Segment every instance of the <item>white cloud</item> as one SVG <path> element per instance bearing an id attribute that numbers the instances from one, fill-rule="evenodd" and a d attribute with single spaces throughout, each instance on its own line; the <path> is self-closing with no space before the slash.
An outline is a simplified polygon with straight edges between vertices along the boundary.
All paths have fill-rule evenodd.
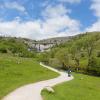
<path id="1" fill-rule="evenodd" d="M 69 3 L 80 3 L 82 1 L 80 0 L 59 0 L 60 2 Z"/>
<path id="2" fill-rule="evenodd" d="M 100 31 L 100 26 L 99 28 L 100 24 L 100 0 L 92 0 L 92 4 L 90 8 L 90 9 L 94 11 L 94 15 L 97 17 L 97 21 L 87 28 L 86 27 L 86 31 Z"/>
<path id="3" fill-rule="evenodd" d="M 78 29 L 80 25 L 81 24 L 77 21 L 72 19 L 67 16 L 63 15 L 65 16 L 60 16 L 48 19 L 44 24 L 43 22 L 44 32 L 45 33 L 52 33 L 50 34 L 54 33 L 53 34 L 60 31 L 64 31 L 65 29 L 68 30 L 72 30 L 73 29 L 78 31 Z M 78 27 L 78 28 L 77 29 L 77 27 Z M 71 33 L 70 32 L 70 34 L 71 34 Z M 67 34 L 66 33 L 66 35 L 67 35 Z"/>
<path id="4" fill-rule="evenodd" d="M 14 21 L 6 22 L 0 22 L 0 33 L 5 34 L 12 36 L 23 37 L 34 39 L 40 39 L 53 37 L 62 36 L 74 35 L 80 32 L 80 22 L 76 20 L 69 17 L 68 14 L 70 11 L 71 10 L 67 9 L 62 5 L 60 5 L 53 7 L 51 6 L 47 7 L 42 14 L 44 19 L 44 21 L 40 19 L 38 20 L 33 21 L 21 22 L 19 17 L 17 17 Z"/>
<path id="5" fill-rule="evenodd" d="M 13 9 L 17 10 L 21 12 L 25 12 L 25 7 L 16 2 L 5 2 L 3 6 L 2 4 L 3 7 L 9 9 Z"/>
<path id="6" fill-rule="evenodd" d="M 62 16 L 68 13 L 71 13 L 71 10 L 70 9 L 66 9 L 63 5 L 59 4 L 61 5 L 57 5 L 54 7 L 50 5 L 48 6 L 47 7 L 43 13 L 42 14 L 43 16 L 48 17 L 53 17 Z"/>
<path id="7" fill-rule="evenodd" d="M 47 20 L 46 20 L 44 24 L 43 22 L 43 31 L 44 35 L 46 32 L 47 36 L 53 36 L 51 35 L 56 36 L 62 36 L 73 35 L 79 33 L 80 29 L 80 22 L 69 17 L 68 14 L 69 13 L 72 11 L 70 9 L 66 9 L 63 5 L 56 5 L 55 7 L 49 6 L 47 7 L 43 14 Z"/>
<path id="8" fill-rule="evenodd" d="M 92 0 L 92 4 L 90 8 L 91 9 L 94 11 L 95 16 L 100 17 L 100 0 Z"/>
<path id="9" fill-rule="evenodd" d="M 94 23 L 89 27 L 85 30 L 89 32 L 96 31 L 100 31 L 100 18 L 98 21 Z"/>
<path id="10" fill-rule="evenodd" d="M 0 34 L 1 32 L 3 36 L 4 35 L 6 34 L 8 36 L 12 36 L 21 37 L 34 38 L 32 39 L 39 37 L 37 36 L 39 32 L 40 35 L 40 24 L 37 20 L 37 22 L 30 22 L 32 21 L 24 22 L 22 24 L 22 22 L 15 20 L 14 21 L 6 22 L 0 22 Z"/>

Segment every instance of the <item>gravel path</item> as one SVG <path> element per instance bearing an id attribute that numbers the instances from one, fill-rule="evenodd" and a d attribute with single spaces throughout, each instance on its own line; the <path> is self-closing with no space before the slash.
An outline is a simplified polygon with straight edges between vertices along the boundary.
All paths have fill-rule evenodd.
<path id="1" fill-rule="evenodd" d="M 23 86 L 17 89 L 11 93 L 7 95 L 7 96 L 2 99 L 3 100 L 43 100 L 41 95 L 41 91 L 47 86 L 50 86 L 51 87 L 63 82 L 68 81 L 73 79 L 73 76 L 69 77 L 68 78 L 68 74 L 64 72 L 61 72 L 55 69 L 45 65 L 44 66 L 41 62 L 40 65 L 51 70 L 60 74 L 60 76 L 59 76 L 56 78 L 55 78 L 48 80 L 42 81 L 35 83 Z"/>

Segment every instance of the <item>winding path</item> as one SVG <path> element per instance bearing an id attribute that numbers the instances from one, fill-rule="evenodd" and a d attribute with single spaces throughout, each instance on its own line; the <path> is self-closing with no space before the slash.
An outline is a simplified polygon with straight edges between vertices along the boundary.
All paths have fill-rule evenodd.
<path id="1" fill-rule="evenodd" d="M 69 77 L 68 78 L 68 74 L 64 72 L 61 72 L 55 69 L 45 65 L 41 63 L 40 64 L 40 65 L 51 70 L 60 74 L 60 76 L 59 76 L 56 78 L 55 78 L 48 80 L 42 81 L 35 83 L 27 85 L 24 86 L 17 89 L 2 99 L 3 100 L 43 100 L 42 95 L 41 97 L 41 92 L 46 86 L 50 86 L 51 87 L 63 82 L 68 81 L 73 79 L 73 76 Z"/>

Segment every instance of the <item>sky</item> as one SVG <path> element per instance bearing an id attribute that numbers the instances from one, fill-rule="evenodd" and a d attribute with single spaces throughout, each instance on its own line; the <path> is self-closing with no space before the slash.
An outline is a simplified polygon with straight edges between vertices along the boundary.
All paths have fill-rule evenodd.
<path id="1" fill-rule="evenodd" d="M 72 36 L 81 33 L 96 31 L 100 31 L 100 0 L 0 0 L 0 35 L 7 36 L 17 37 L 21 37 L 33 39 L 43 39 L 55 37 L 59 37 Z"/>

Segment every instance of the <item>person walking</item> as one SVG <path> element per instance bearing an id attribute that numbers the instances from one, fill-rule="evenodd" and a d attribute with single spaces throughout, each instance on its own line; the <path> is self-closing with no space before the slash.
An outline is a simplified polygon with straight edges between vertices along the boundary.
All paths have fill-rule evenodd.
<path id="1" fill-rule="evenodd" d="M 68 69 L 68 77 L 71 77 L 71 71 L 72 70 Z"/>

